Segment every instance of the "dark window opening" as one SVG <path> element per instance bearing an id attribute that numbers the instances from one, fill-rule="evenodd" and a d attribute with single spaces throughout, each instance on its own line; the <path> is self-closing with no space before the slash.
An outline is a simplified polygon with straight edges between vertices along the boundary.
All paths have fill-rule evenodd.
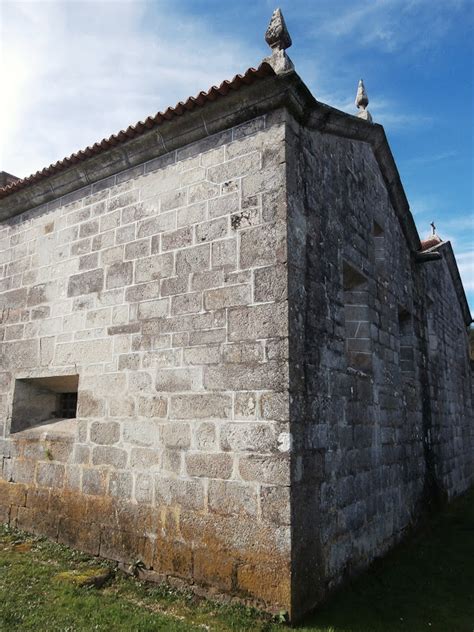
<path id="1" fill-rule="evenodd" d="M 345 261 L 343 267 L 344 310 L 347 366 L 363 371 L 371 370 L 372 364 L 372 345 L 370 335 L 370 328 L 371 324 L 369 304 L 368 281 L 366 277 Z"/>
<path id="2" fill-rule="evenodd" d="M 34 378 L 24 378 L 16 379 L 13 400 L 11 423 L 11 433 L 18 432 L 44 424 L 59 423 L 60 419 L 72 420 L 76 419 L 79 375 L 60 375 Z M 68 420 L 68 424 L 73 423 Z"/>
<path id="3" fill-rule="evenodd" d="M 63 418 L 75 418 L 77 409 L 77 392 L 70 393 L 63 393 L 59 394 L 59 404 L 57 414 L 58 417 Z"/>
<path id="4" fill-rule="evenodd" d="M 384 232 L 382 228 L 378 223 L 374 221 L 373 226 L 373 235 L 374 249 L 375 263 L 382 263 L 385 259 L 385 251 Z"/>
<path id="5" fill-rule="evenodd" d="M 402 374 L 409 375 L 413 374 L 414 370 L 414 347 L 413 324 L 412 316 L 405 308 L 399 308 L 398 316 L 399 332 L 400 354 L 400 367 Z"/>

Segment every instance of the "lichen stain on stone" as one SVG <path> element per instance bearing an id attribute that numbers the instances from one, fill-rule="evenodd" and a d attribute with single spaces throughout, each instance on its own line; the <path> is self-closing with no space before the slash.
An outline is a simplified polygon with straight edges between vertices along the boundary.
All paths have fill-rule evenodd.
<path id="1" fill-rule="evenodd" d="M 211 594 L 219 590 L 239 597 L 261 607 L 273 610 L 277 607 L 290 609 L 290 560 L 284 546 L 285 537 L 279 545 L 274 526 L 260 525 L 257 530 L 251 518 L 239 517 L 239 530 L 235 530 L 235 517 L 187 511 L 177 506 L 164 506 L 154 507 L 116 500 L 108 496 L 87 496 L 71 490 L 56 490 L 0 481 L 0 502 L 7 507 L 11 526 L 47 536 L 56 541 L 104 558 L 132 565 L 139 559 L 143 567 L 161 574 L 165 578 L 179 578 L 190 584 L 202 586 Z M 69 579 L 79 585 L 87 585 L 88 579 L 80 569 L 77 576 L 73 575 Z"/>

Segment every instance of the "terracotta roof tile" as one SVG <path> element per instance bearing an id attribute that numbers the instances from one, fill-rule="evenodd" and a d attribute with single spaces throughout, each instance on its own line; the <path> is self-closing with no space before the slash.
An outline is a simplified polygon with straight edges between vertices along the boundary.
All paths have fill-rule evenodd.
<path id="1" fill-rule="evenodd" d="M 27 177 L 18 180 L 0 189 L 0 199 L 52 175 L 67 169 L 71 166 L 110 149 L 142 134 L 170 120 L 225 96 L 230 92 L 240 89 L 242 86 L 251 84 L 260 79 L 274 74 L 272 67 L 264 61 L 257 69 L 250 68 L 242 75 L 238 74 L 231 81 L 225 80 L 218 86 L 213 86 L 206 92 L 202 91 L 195 97 L 190 97 L 185 101 L 156 114 L 111 136 L 81 150 Z"/>
<path id="2" fill-rule="evenodd" d="M 433 247 L 439 245 L 443 241 L 438 235 L 434 235 L 424 240 L 421 240 L 421 250 L 422 252 L 428 250 Z"/>

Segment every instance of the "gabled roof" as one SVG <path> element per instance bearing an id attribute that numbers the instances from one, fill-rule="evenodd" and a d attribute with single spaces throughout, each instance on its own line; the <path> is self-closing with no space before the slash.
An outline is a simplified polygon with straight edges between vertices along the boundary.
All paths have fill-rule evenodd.
<path id="1" fill-rule="evenodd" d="M 421 242 L 423 251 L 433 253 L 435 252 L 440 253 L 445 260 L 448 268 L 459 303 L 466 326 L 469 326 L 473 321 L 464 288 L 459 271 L 451 242 L 441 240 L 437 234 L 428 239 Z"/>
<path id="2" fill-rule="evenodd" d="M 261 79 L 275 74 L 271 66 L 267 62 L 262 62 L 257 69 L 250 68 L 242 74 L 238 74 L 231 80 L 225 80 L 218 86 L 213 86 L 206 92 L 202 91 L 195 97 L 189 97 L 185 102 L 181 101 L 173 107 L 169 107 L 163 112 L 159 112 L 115 134 L 66 157 L 23 179 L 18 179 L 0 188 L 0 199 L 4 198 L 13 193 L 50 176 L 65 170 L 74 165 L 106 151 L 139 136 L 171 119 L 181 116 L 187 112 L 194 110 L 225 96 L 230 92 L 239 90 L 242 86 L 249 85 Z"/>

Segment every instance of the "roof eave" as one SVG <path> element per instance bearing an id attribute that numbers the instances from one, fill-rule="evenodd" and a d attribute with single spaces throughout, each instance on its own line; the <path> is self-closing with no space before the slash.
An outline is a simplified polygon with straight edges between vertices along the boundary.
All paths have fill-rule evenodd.
<path id="1" fill-rule="evenodd" d="M 276 75 L 262 64 L 248 83 L 240 82 L 236 89 L 227 91 L 225 95 L 216 95 L 191 110 L 184 109 L 169 119 L 164 118 L 151 129 L 142 129 L 135 138 L 123 140 L 92 157 L 83 156 L 77 163 L 50 175 L 42 176 L 39 180 L 18 188 L 0 200 L 0 221 L 22 213 L 26 210 L 44 205 L 55 205 L 54 200 L 66 196 L 69 202 L 87 194 L 94 184 L 118 173 L 125 172 L 147 161 L 176 150 L 186 145 L 276 109 L 284 107 L 300 122 L 322 132 L 369 143 L 372 147 L 386 185 L 392 203 L 411 251 L 420 251 L 421 244 L 397 168 L 382 126 L 367 122 L 317 101 L 296 72 L 292 70 Z"/>

